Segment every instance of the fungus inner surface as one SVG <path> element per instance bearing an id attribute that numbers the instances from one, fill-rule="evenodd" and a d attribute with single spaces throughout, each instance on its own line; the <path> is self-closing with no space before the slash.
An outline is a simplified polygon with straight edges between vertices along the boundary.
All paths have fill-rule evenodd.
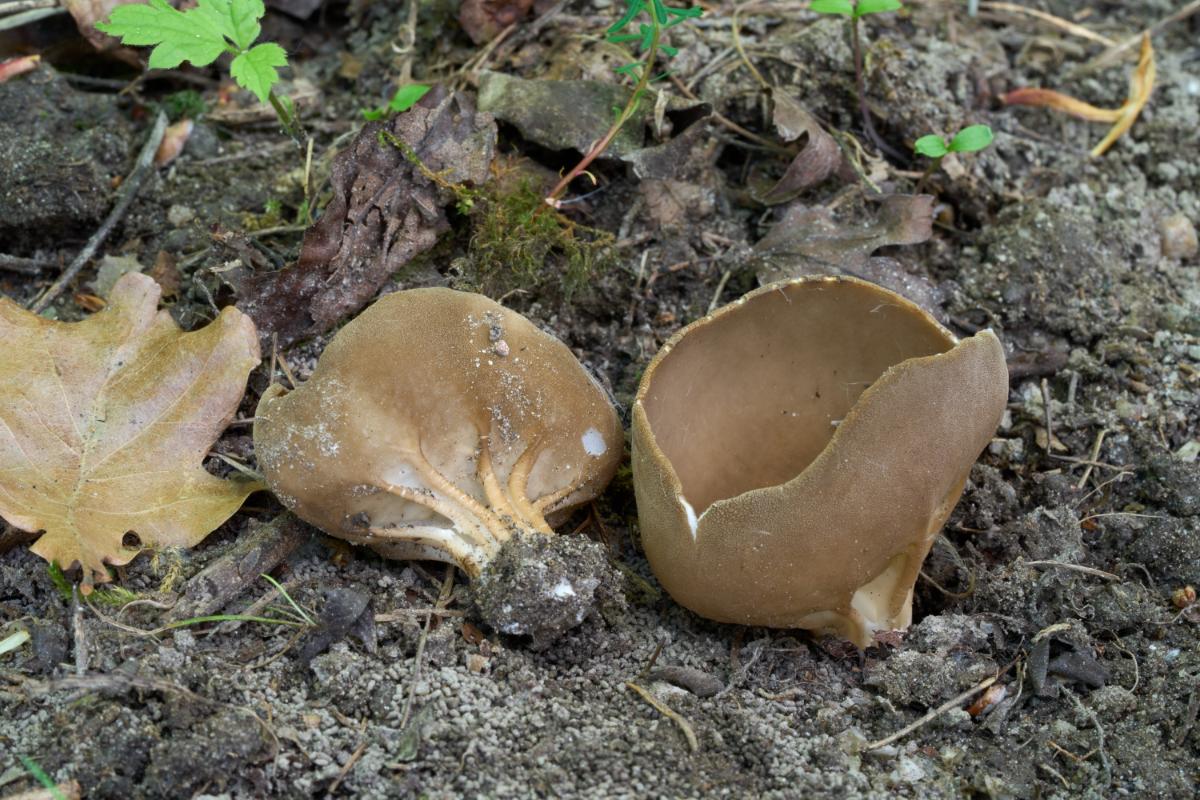
<path id="1" fill-rule="evenodd" d="M 682 485 L 683 499 L 699 516 L 714 503 L 756 489 L 779 485 L 797 476 L 819 455 L 861 394 L 888 369 L 909 359 L 947 352 L 956 344 L 952 336 L 917 306 L 897 303 L 890 295 L 869 285 L 847 282 L 810 282 L 780 286 L 774 291 L 763 292 L 695 324 L 658 363 L 642 402 L 656 442 L 672 465 Z"/>

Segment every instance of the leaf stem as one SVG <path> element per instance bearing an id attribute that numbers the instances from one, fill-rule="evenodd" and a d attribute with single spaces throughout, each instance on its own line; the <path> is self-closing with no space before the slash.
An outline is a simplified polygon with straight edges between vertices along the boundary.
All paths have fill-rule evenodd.
<path id="1" fill-rule="evenodd" d="M 903 159 L 902 155 L 889 146 L 876 131 L 872 120 L 866 93 L 866 87 L 863 48 L 860 31 L 860 17 L 852 16 L 850 20 L 852 47 L 857 91 L 865 132 L 874 145 L 883 153 L 897 159 Z"/>
<path id="2" fill-rule="evenodd" d="M 555 209 L 561 209 L 561 202 L 558 198 L 575 178 L 584 173 L 594 160 L 604 152 L 623 127 L 635 114 L 642 95 L 648 87 L 654 73 L 654 68 L 661 39 L 662 23 L 658 16 L 655 3 L 650 1 L 646 7 L 652 21 L 652 34 L 638 81 L 628 101 L 607 133 L 601 138 L 572 170 L 565 174 L 544 199 L 545 203 Z"/>

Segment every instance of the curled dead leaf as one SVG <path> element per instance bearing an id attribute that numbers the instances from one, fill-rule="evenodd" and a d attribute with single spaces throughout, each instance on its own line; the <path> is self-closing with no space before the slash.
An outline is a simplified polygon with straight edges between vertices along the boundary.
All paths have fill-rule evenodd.
<path id="1" fill-rule="evenodd" d="M 1051 108 L 1090 121 L 1114 123 L 1108 133 L 1090 152 L 1094 158 L 1107 152 L 1120 136 L 1128 131 L 1147 103 L 1153 91 L 1156 75 L 1156 68 L 1152 44 L 1148 34 L 1143 34 L 1139 61 L 1130 78 L 1130 87 L 1127 99 L 1119 109 L 1105 109 L 1094 106 L 1057 91 L 1038 88 L 1021 88 L 1009 92 L 1001 98 L 1006 105 L 1027 105 Z"/>
<path id="2" fill-rule="evenodd" d="M 193 546 L 233 514 L 250 493 L 263 487 L 256 481 L 218 479 L 201 466 L 213 442 L 232 418 L 243 395 L 247 375 L 260 359 L 254 324 L 237 309 L 226 308 L 214 322 L 195 332 L 183 333 L 166 311 L 157 311 L 160 288 L 148 275 L 129 273 L 116 282 L 105 310 L 77 323 L 62 323 L 37 316 L 2 298 L 0 303 L 0 390 L 0 513 L 11 525 L 29 532 L 44 531 L 31 550 L 65 568 L 81 565 L 85 586 L 109 580 L 106 564 L 127 564 L 145 547 Z"/>
<path id="3" fill-rule="evenodd" d="M 781 139 L 786 142 L 803 141 L 802 149 L 795 156 L 780 179 L 771 187 L 756 198 L 760 202 L 769 205 L 784 203 L 796 198 L 805 190 L 822 182 L 836 171 L 842 162 L 841 150 L 832 136 L 824 130 L 813 116 L 791 97 L 781 92 L 775 95 L 774 125 Z"/>

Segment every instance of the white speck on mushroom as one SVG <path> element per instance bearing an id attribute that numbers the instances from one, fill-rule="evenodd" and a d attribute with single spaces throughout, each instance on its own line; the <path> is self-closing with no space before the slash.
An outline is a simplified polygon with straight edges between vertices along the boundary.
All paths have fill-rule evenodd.
<path id="1" fill-rule="evenodd" d="M 697 539 L 698 519 L 693 508 L 683 495 L 678 495 L 677 498 L 685 510 L 693 541 Z"/>
<path id="2" fill-rule="evenodd" d="M 602 456 L 606 452 L 608 448 L 603 436 L 596 428 L 592 427 L 587 429 L 581 438 L 581 442 L 584 449 L 587 454 L 594 457 Z"/>

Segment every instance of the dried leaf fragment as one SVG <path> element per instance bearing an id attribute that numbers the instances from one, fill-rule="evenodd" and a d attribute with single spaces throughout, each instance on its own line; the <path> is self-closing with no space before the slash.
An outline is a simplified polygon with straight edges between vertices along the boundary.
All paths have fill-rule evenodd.
<path id="1" fill-rule="evenodd" d="M 907 272 L 895 258 L 870 255 L 883 246 L 920 244 L 932 236 L 933 197 L 929 195 L 893 195 L 884 200 L 875 219 L 862 226 L 838 223 L 828 208 L 807 206 L 797 203 L 787 208 L 782 218 L 754 247 L 752 255 L 760 284 L 812 275 L 848 275 L 867 280 L 895 291 L 929 310 L 936 309 L 942 301 L 936 288 L 927 278 Z"/>
<path id="2" fill-rule="evenodd" d="M 325 331 L 366 305 L 390 277 L 418 254 L 430 249 L 450 226 L 443 208 L 454 199 L 449 184 L 482 184 L 488 177 L 497 135 L 491 114 L 477 113 L 468 97 L 436 87 L 408 111 L 385 121 L 368 123 L 349 146 L 333 161 L 331 182 L 334 195 L 321 218 L 306 232 L 298 262 L 280 271 L 258 274 L 230 273 L 228 277 L 238 293 L 238 306 L 251 317 L 264 335 L 277 334 L 281 346 Z M 411 148 L 408 156 L 391 143 L 379 141 L 382 130 Z"/>
<path id="3" fill-rule="evenodd" d="M 3 298 L 0 303 L 0 391 L 0 514 L 11 524 L 29 532 L 44 531 L 31 550 L 65 568 L 82 565 L 85 585 L 109 580 L 105 564 L 127 564 L 143 547 L 193 546 L 237 510 L 247 495 L 263 487 L 255 481 L 217 479 L 201 466 L 213 442 L 233 416 L 242 397 L 248 373 L 260 360 L 253 322 L 235 309 L 226 309 L 211 325 L 183 334 L 166 311 L 157 311 L 160 289 L 151 277 L 131 272 L 117 281 L 105 310 L 78 323 L 61 323 L 34 315 Z"/>
<path id="4" fill-rule="evenodd" d="M 793 159 L 780 179 L 757 199 L 764 204 L 773 205 L 787 202 L 797 197 L 805 190 L 823 181 L 835 172 L 842 161 L 842 154 L 836 141 L 807 110 L 785 93 L 777 93 L 775 98 L 774 125 L 781 139 L 788 142 L 804 139 L 804 145 Z"/>
<path id="5" fill-rule="evenodd" d="M 1124 104 L 1119 109 L 1103 109 L 1056 91 L 1037 88 L 1016 89 L 1004 95 L 1003 100 L 1006 105 L 1027 105 L 1051 108 L 1089 121 L 1112 122 L 1113 126 L 1106 135 L 1091 151 L 1093 158 L 1103 155 L 1121 135 L 1128 131 L 1143 109 L 1151 96 L 1156 76 L 1156 67 L 1151 39 L 1147 33 L 1142 40 L 1139 62 L 1131 76 L 1129 94 Z"/>

